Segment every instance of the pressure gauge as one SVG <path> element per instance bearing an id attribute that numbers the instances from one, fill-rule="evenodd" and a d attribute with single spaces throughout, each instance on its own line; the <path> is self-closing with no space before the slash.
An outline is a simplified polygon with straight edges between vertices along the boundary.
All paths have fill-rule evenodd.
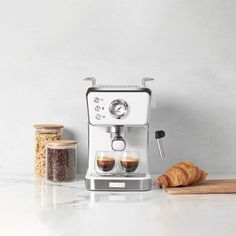
<path id="1" fill-rule="evenodd" d="M 112 116 L 117 119 L 121 119 L 125 117 L 127 115 L 128 111 L 128 105 L 125 101 L 120 99 L 115 99 L 117 100 L 112 101 L 109 107 L 109 110 Z"/>

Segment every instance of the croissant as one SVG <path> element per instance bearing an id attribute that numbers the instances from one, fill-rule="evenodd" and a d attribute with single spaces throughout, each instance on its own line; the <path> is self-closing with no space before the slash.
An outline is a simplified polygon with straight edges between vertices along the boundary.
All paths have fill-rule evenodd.
<path id="1" fill-rule="evenodd" d="M 207 174 L 205 171 L 200 169 L 191 162 L 189 161 L 184 161 L 186 162 L 181 162 L 176 164 L 170 168 L 162 175 L 157 178 L 156 183 L 158 185 L 163 188 L 171 187 L 184 186 L 185 186 L 200 182 L 206 178 Z"/>

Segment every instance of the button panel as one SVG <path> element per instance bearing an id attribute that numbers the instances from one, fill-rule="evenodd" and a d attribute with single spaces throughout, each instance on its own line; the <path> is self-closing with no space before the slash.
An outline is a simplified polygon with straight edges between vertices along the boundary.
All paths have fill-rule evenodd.
<path id="1" fill-rule="evenodd" d="M 96 96 L 95 98 L 94 96 L 93 102 L 94 100 L 94 105 L 95 105 L 94 109 L 96 113 L 95 118 L 96 120 L 100 120 L 105 118 L 105 114 L 103 114 L 105 109 L 103 105 L 103 103 L 104 99 L 100 97 Z"/>
<path id="2" fill-rule="evenodd" d="M 120 92 L 118 91 L 96 91 L 87 93 L 87 101 L 89 117 L 89 121 L 91 125 L 127 125 L 125 126 L 132 125 L 147 125 L 149 116 L 150 94 L 146 92 L 135 92 L 127 91 L 129 92 L 124 91 Z M 113 117 L 109 109 L 110 104 L 117 99 L 123 100 L 127 103 L 129 108 L 128 111 L 124 117 L 124 119 L 117 119 Z M 123 111 L 123 107 L 118 106 L 117 108 L 115 105 L 115 112 L 119 114 Z M 101 119 L 98 115 L 96 119 L 97 114 L 101 114 Z"/>

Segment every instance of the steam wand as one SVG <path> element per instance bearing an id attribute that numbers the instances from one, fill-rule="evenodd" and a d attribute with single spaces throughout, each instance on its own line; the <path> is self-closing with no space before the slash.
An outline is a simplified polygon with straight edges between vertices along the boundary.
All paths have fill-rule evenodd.
<path id="1" fill-rule="evenodd" d="M 158 130 L 160 131 L 155 131 L 155 138 L 157 142 L 158 147 L 161 159 L 163 159 L 165 156 L 163 145 L 162 140 L 163 137 L 165 137 L 165 132 L 162 130 Z"/>

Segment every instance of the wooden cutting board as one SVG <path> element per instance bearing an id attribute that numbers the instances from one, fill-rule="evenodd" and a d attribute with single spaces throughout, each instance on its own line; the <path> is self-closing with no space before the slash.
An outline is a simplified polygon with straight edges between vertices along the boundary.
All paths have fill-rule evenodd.
<path id="1" fill-rule="evenodd" d="M 184 187 L 178 187 L 166 188 L 165 190 L 168 194 L 175 195 L 195 194 L 217 194 L 232 193 L 236 193 L 236 179 L 220 179 L 218 180 L 206 180 L 198 184 L 193 185 Z"/>

